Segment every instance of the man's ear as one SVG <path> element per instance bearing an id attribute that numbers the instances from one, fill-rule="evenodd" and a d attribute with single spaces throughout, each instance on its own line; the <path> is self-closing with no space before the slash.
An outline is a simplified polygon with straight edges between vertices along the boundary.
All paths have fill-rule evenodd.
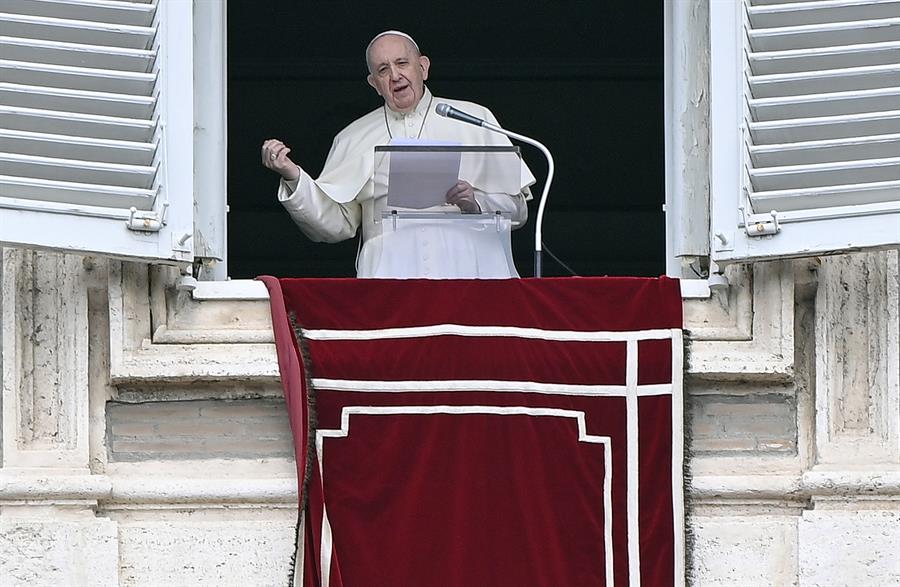
<path id="1" fill-rule="evenodd" d="M 366 79 L 369 85 L 374 89 L 375 89 L 376 93 L 380 96 L 381 94 L 374 80 L 374 76 L 371 74 L 369 74 Z"/>
<path id="2" fill-rule="evenodd" d="M 419 62 L 423 72 L 423 80 L 428 80 L 428 74 L 430 66 L 430 59 L 426 56 L 423 55 L 419 57 Z"/>

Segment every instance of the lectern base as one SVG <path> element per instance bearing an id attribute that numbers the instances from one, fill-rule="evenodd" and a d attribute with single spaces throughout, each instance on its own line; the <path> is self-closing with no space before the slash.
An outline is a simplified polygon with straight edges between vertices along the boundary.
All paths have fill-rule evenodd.
<path id="1" fill-rule="evenodd" d="M 510 238 L 511 222 L 508 216 L 493 213 L 473 214 L 435 214 L 384 212 L 381 234 L 368 240 L 360 253 L 357 276 L 372 278 L 422 278 L 443 279 L 466 278 L 501 279 L 519 277 L 512 258 Z"/>

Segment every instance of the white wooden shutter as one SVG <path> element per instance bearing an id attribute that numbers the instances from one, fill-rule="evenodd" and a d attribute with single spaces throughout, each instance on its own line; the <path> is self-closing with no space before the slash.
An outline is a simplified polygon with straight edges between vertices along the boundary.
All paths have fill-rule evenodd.
<path id="1" fill-rule="evenodd" d="M 0 240 L 3 244 L 97 253 L 150 260 L 192 261 L 192 156 L 192 88 L 191 1 L 35 0 L 1 0 L 0 5 Z"/>
<path id="2" fill-rule="evenodd" d="M 780 0 L 713 0 L 710 5 L 711 49 L 712 256 L 717 262 L 824 253 L 871 247 L 894 246 L 900 243 L 900 0 L 811 0 L 787 2 Z"/>

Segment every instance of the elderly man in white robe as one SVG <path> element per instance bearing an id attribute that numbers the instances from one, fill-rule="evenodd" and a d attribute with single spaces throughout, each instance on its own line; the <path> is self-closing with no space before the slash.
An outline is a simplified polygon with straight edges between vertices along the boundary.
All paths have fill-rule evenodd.
<path id="1" fill-rule="evenodd" d="M 362 241 L 357 262 L 357 276 L 362 277 L 412 278 L 503 278 L 518 277 L 508 250 L 496 238 L 485 240 L 483 232 L 462 229 L 437 221 L 424 228 L 392 232 L 390 228 L 382 229 L 381 215 L 384 187 L 375 184 L 387 180 L 374 178 L 375 164 L 374 148 L 397 139 L 418 139 L 479 146 L 511 146 L 506 136 L 436 115 L 433 107 L 442 102 L 496 124 L 496 119 L 488 109 L 473 103 L 434 97 L 424 84 L 428 77 L 430 62 L 410 36 L 398 31 L 387 31 L 376 36 L 367 46 L 368 82 L 384 100 L 384 105 L 351 123 L 336 136 L 320 176 L 315 181 L 288 156 L 292 150 L 279 139 L 268 139 L 262 146 L 262 164 L 281 175 L 278 198 L 304 234 L 314 241 L 336 242 L 354 237 L 361 226 Z M 499 193 L 489 178 L 473 185 L 461 179 L 446 193 L 446 205 L 465 213 L 501 212 L 509 215 L 513 228 L 523 225 L 527 218 L 527 200 L 531 198 L 529 187 L 536 180 L 522 161 L 516 193 Z"/>

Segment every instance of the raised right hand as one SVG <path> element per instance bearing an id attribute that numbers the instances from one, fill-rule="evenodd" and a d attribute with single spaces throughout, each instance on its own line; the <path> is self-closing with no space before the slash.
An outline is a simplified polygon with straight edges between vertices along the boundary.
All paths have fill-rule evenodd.
<path id="1" fill-rule="evenodd" d="M 288 156 L 291 150 L 281 141 L 277 139 L 268 139 L 263 143 L 261 151 L 262 161 L 263 165 L 279 174 L 282 178 L 288 181 L 296 180 L 300 175 L 300 169 Z"/>

